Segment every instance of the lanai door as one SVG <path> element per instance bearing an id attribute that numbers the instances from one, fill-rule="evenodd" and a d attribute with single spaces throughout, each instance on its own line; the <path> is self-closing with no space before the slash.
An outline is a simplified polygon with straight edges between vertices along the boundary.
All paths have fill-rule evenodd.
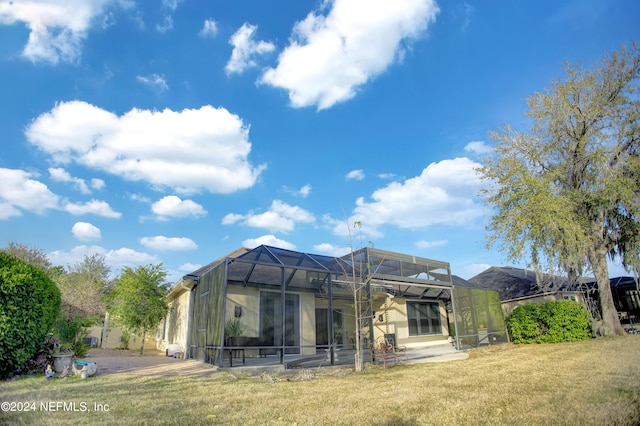
<path id="1" fill-rule="evenodd" d="M 282 307 L 281 294 L 276 292 L 262 291 L 260 294 L 260 335 L 266 343 L 275 346 L 282 346 Z M 285 320 L 284 328 L 285 332 L 285 338 L 284 345 L 292 347 L 284 349 L 286 354 L 296 354 L 300 353 L 299 343 L 300 341 L 300 303 L 298 294 L 285 294 L 285 304 L 284 308 Z"/>
<path id="2" fill-rule="evenodd" d="M 329 310 L 326 308 L 316 308 L 315 312 L 316 314 L 316 344 L 318 348 L 328 348 L 329 344 L 329 329 L 328 325 L 330 320 Z M 333 320 L 334 342 L 338 347 L 342 347 L 344 340 L 344 320 L 342 311 L 338 310 L 334 310 Z"/>

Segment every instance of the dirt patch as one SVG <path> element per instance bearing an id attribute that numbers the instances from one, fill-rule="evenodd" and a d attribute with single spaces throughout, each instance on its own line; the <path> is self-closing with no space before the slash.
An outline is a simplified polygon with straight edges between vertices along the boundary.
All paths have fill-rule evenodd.
<path id="1" fill-rule="evenodd" d="M 216 367 L 194 360 L 177 359 L 172 357 L 168 357 L 162 352 L 150 350 L 145 352 L 141 357 L 138 351 L 133 351 L 109 349 L 91 349 L 84 359 L 96 362 L 99 374 L 124 374 L 146 376 L 200 375 L 205 375 L 215 373 L 218 369 Z"/>

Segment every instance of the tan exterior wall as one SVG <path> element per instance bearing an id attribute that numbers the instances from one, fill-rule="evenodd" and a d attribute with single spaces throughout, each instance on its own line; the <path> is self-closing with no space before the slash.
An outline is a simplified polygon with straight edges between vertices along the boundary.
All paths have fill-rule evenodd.
<path id="1" fill-rule="evenodd" d="M 315 296 L 310 293 L 302 293 L 300 296 L 300 306 L 301 314 L 300 312 L 301 336 L 301 355 L 314 355 L 316 352 L 315 348 L 316 342 L 316 332 L 315 309 Z"/>
<path id="2" fill-rule="evenodd" d="M 165 351 L 168 345 L 172 344 L 176 344 L 180 346 L 182 351 L 186 352 L 187 346 L 187 338 L 191 293 L 187 290 L 183 290 L 176 295 L 173 299 L 169 301 L 169 311 L 167 317 L 161 323 L 158 328 L 156 337 L 158 350 Z"/>
<path id="3" fill-rule="evenodd" d="M 342 312 L 343 316 L 343 337 L 344 347 L 350 349 L 355 345 L 355 321 L 353 303 L 347 300 L 337 299 L 333 301 L 333 309 Z M 328 300 L 323 298 L 315 298 L 313 310 L 313 344 L 315 345 L 316 340 L 315 335 L 315 308 L 323 308 L 328 309 Z"/>
<path id="4" fill-rule="evenodd" d="M 106 344 L 103 346 L 107 349 L 125 349 L 125 345 L 121 341 L 122 329 L 113 325 L 108 328 L 107 333 Z M 140 349 L 142 340 L 141 336 L 137 336 L 132 334 L 129 339 L 128 349 L 134 351 Z M 102 333 L 102 327 L 92 327 L 88 329 L 88 337 L 96 337 L 98 340 L 98 347 L 101 347 Z M 146 336 L 144 348 L 151 350 L 156 349 L 155 337 L 152 332 L 151 335 Z"/>
<path id="5" fill-rule="evenodd" d="M 225 322 L 234 318 L 236 305 L 242 307 L 242 315 L 239 319 L 245 328 L 245 336 L 250 337 L 258 337 L 259 331 L 259 316 L 260 290 L 256 288 L 236 286 L 228 286 L 227 295 L 226 315 Z M 315 354 L 315 344 L 316 340 L 315 329 L 315 299 L 313 294 L 307 293 L 299 293 L 300 299 L 300 342 L 302 355 L 310 355 Z M 255 356 L 251 351 L 247 351 L 245 356 Z"/>
<path id="6" fill-rule="evenodd" d="M 445 307 L 443 303 L 439 302 L 440 310 L 441 334 L 437 335 L 423 336 L 409 336 L 409 332 L 407 316 L 407 300 L 404 298 L 396 297 L 394 298 L 386 298 L 386 309 L 385 311 L 384 300 L 374 303 L 374 339 L 382 337 L 387 333 L 396 333 L 396 344 L 412 348 L 416 348 L 425 347 L 447 343 L 449 338 L 447 315 Z M 426 302 L 438 302 L 434 300 Z"/>

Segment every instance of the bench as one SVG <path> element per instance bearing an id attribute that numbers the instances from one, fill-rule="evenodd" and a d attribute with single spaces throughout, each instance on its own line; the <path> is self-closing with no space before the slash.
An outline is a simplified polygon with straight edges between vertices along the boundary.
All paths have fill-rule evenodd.
<path id="1" fill-rule="evenodd" d="M 225 351 L 228 355 L 229 363 L 232 368 L 234 357 L 242 355 L 242 365 L 246 364 L 245 350 L 250 350 L 252 349 L 257 350 L 259 357 L 263 358 L 271 355 L 275 355 L 279 354 L 279 350 L 274 347 L 269 347 L 273 345 L 272 342 L 263 337 L 241 337 L 236 341 L 229 341 L 228 343 L 231 348 L 225 347 Z"/>
<path id="2" fill-rule="evenodd" d="M 378 337 L 371 346 L 372 360 L 374 364 L 378 360 L 382 360 L 384 367 L 388 361 L 408 360 L 405 346 L 399 346 L 395 345 L 393 339 Z"/>

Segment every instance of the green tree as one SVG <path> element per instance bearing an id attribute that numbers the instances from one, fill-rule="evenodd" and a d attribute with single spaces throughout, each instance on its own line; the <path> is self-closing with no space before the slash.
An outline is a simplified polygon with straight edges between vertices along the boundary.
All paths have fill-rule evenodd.
<path id="1" fill-rule="evenodd" d="M 490 136 L 497 141 L 494 153 L 487 158 L 479 171 L 488 184 L 482 195 L 495 212 L 488 226 L 488 247 L 498 243 L 511 261 L 529 258 L 536 268 L 544 262 L 549 269 L 566 271 L 570 277 L 575 277 L 589 267 L 596 278 L 600 296 L 602 320 L 595 325 L 599 335 L 614 335 L 622 332 L 610 289 L 607 257 L 619 258 L 627 269 L 638 268 L 640 241 L 640 103 L 638 81 L 640 73 L 640 58 L 637 47 L 633 45 L 605 57 L 590 70 L 578 65 L 564 67 L 567 76 L 564 82 L 554 81 L 544 93 L 536 93 L 528 99 L 528 116 L 533 120 L 529 133 L 519 133 L 507 126 L 500 132 L 492 132 Z"/>
<path id="2" fill-rule="evenodd" d="M 68 272 L 59 275 L 56 279 L 56 283 L 61 292 L 63 305 L 62 313 L 67 319 L 71 320 L 77 317 L 90 320 L 94 325 L 101 322 L 106 312 L 106 297 L 111 285 L 109 277 L 110 267 L 106 264 L 104 255 L 98 254 L 84 256 L 83 260 L 70 267 Z"/>
<path id="3" fill-rule="evenodd" d="M 126 266 L 115 281 L 115 285 L 110 295 L 109 310 L 118 323 L 134 333 L 142 333 L 142 342 L 140 354 L 144 354 L 144 342 L 148 331 L 153 330 L 166 315 L 168 311 L 168 307 L 165 301 L 165 294 L 169 284 L 165 282 L 167 272 L 163 270 L 162 264 L 141 266 L 134 269 Z"/>
<path id="4" fill-rule="evenodd" d="M 16 369 L 24 367 L 28 360 L 32 359 L 43 346 L 45 337 L 53 325 L 60 309 L 60 295 L 59 291 L 51 279 L 47 277 L 43 270 L 0 251 L 0 378 L 7 377 Z"/>
<path id="5" fill-rule="evenodd" d="M 61 272 L 59 267 L 53 267 L 45 252 L 38 248 L 27 246 L 28 245 L 12 242 L 8 242 L 7 246 L 0 250 L 15 258 L 19 259 L 36 267 L 44 271 L 49 277 L 53 279 Z"/>

